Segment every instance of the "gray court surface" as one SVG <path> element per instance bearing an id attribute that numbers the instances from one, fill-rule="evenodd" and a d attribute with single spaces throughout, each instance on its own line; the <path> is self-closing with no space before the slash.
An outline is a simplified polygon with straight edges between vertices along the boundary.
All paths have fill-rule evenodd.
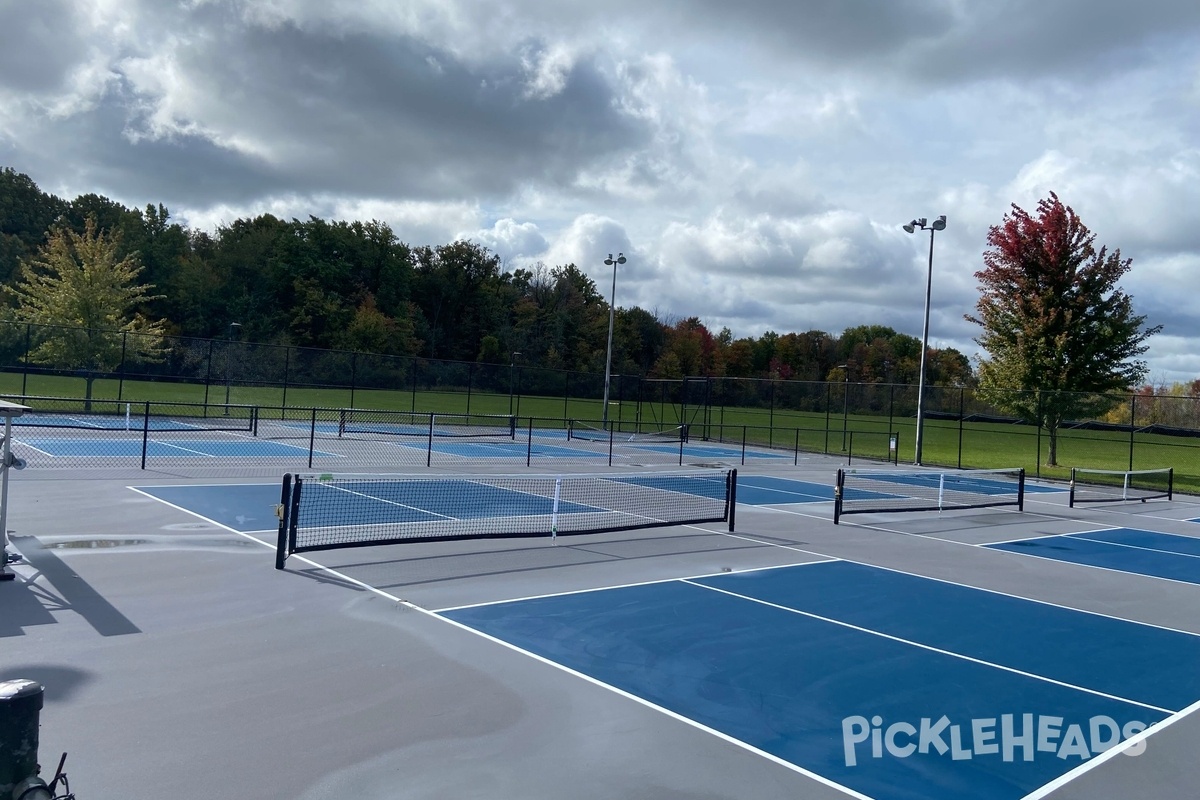
<path id="1" fill-rule="evenodd" d="M 131 487 L 268 483 L 262 472 L 224 479 L 132 471 L 117 478 L 30 470 L 12 475 L 8 521 L 14 549 L 24 556 L 13 582 L 0 584 L 0 679 L 29 678 L 46 686 L 40 759 L 48 772 L 64 750 L 72 788 L 82 800 L 231 797 L 324 800 L 335 798 L 841 798 L 861 796 L 638 697 L 462 626 L 435 611 L 632 584 L 839 559 L 1200 635 L 1200 585 L 1015 553 L 982 545 L 1110 528 L 1133 528 L 1200 537 L 1198 498 L 1069 509 L 1063 493 L 1031 494 L 1025 508 L 938 513 L 855 515 L 834 527 L 828 501 L 739 506 L 736 534 L 714 524 L 574 537 L 553 545 L 534 539 L 438 542 L 292 556 L 285 571 L 274 570 L 273 508 L 263 507 L 240 530 L 156 499 Z M 1200 714 L 1185 713 L 1148 737 L 1141 755 L 1098 759 L 1035 796 L 1059 800 L 1195 797 L 1200 781 Z M 755 463 L 739 473 L 831 485 L 838 460 L 812 457 L 797 466 Z"/>

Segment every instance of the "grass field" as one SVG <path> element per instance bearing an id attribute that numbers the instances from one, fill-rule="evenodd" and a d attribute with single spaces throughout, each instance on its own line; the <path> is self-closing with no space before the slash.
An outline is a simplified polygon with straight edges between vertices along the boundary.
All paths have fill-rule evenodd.
<path id="1" fill-rule="evenodd" d="M 1200 439 L 1125 432 L 1062 429 L 1058 436 L 1058 466 L 1046 465 L 1050 438 L 1044 430 L 1025 425 L 927 419 L 925 428 L 922 459 L 925 464 L 967 468 L 1025 468 L 1030 476 L 1067 480 L 1072 466 L 1105 469 L 1148 469 L 1174 467 L 1177 490 L 1200 494 Z M 395 391 L 292 387 L 288 388 L 215 384 L 208 386 L 184 383 L 97 379 L 93 385 L 93 398 L 136 402 L 225 404 L 259 406 L 262 418 L 280 417 L 286 409 L 339 408 L 349 407 L 462 414 L 513 414 L 521 418 L 601 420 L 602 401 L 458 391 Z M 692 426 L 693 437 L 834 454 L 849 452 L 857 458 L 887 459 L 894 434 L 900 463 L 912 463 L 915 455 L 915 418 L 848 414 L 724 407 L 710 409 L 705 418 L 702 409 L 664 403 L 610 404 L 609 417 L 627 427 L 640 426 L 644 430 L 667 428 L 685 422 Z M 28 375 L 24 394 L 33 397 L 83 397 L 85 383 L 80 377 Z M 0 374 L 0 393 L 12 396 L 22 394 L 21 374 Z"/>

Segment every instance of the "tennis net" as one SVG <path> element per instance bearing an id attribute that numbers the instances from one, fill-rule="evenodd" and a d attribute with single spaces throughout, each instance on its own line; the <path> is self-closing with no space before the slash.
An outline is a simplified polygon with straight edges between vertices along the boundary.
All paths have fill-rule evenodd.
<path id="1" fill-rule="evenodd" d="M 1173 495 L 1173 468 L 1122 471 L 1081 468 L 1072 468 L 1071 474 L 1069 506 L 1074 507 L 1077 503 L 1146 501 L 1152 499 L 1164 498 L 1170 500 Z"/>
<path id="2" fill-rule="evenodd" d="M 363 437 L 411 436 L 417 437 L 492 438 L 496 437 L 514 439 L 516 429 L 516 420 L 515 416 L 503 415 L 438 414 L 433 413 L 360 409 L 338 409 L 338 437 L 343 438 L 358 436 Z"/>
<path id="3" fill-rule="evenodd" d="M 571 419 L 568 423 L 568 440 L 591 441 L 618 444 L 635 443 L 678 443 L 687 441 L 687 425 L 674 426 L 659 430 L 622 430 L 616 422 L 608 428 L 594 426 L 582 421 Z"/>
<path id="4" fill-rule="evenodd" d="M 280 570 L 291 553 L 419 541 L 572 535 L 686 524 L 725 522 L 734 531 L 737 471 L 698 471 L 589 475 L 581 474 L 526 476 L 470 475 L 357 475 L 283 476 L 276 565 Z"/>
<path id="5" fill-rule="evenodd" d="M 1007 469 L 965 470 L 940 471 L 838 470 L 835 492 L 834 519 L 835 525 L 843 514 L 955 510 L 1013 505 L 1023 510 L 1025 472 L 1023 468 Z"/>

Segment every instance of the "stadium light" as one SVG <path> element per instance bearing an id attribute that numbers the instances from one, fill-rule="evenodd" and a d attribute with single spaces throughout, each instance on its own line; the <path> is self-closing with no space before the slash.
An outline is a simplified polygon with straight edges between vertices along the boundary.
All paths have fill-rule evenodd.
<path id="1" fill-rule="evenodd" d="M 610 252 L 604 264 L 613 267 L 612 289 L 610 299 L 610 306 L 608 336 L 604 385 L 603 410 L 602 414 L 603 426 L 607 431 L 613 341 L 613 335 L 615 315 L 615 292 L 617 265 L 625 264 L 627 260 L 621 252 L 615 260 Z"/>
<path id="2" fill-rule="evenodd" d="M 926 218 L 915 219 L 902 226 L 905 231 L 911 234 L 918 230 L 929 230 L 930 238 L 923 327 L 922 346 L 920 358 L 914 464 L 922 465 L 923 448 L 924 407 L 931 294 L 934 244 L 934 232 L 946 229 L 946 215 L 941 215 L 929 225 Z"/>
<path id="3" fill-rule="evenodd" d="M 226 382 L 225 405 L 224 413 L 227 417 L 229 413 L 231 378 L 232 344 L 235 329 L 239 329 L 243 326 L 237 322 L 231 322 L 228 329 L 226 355 Z"/>

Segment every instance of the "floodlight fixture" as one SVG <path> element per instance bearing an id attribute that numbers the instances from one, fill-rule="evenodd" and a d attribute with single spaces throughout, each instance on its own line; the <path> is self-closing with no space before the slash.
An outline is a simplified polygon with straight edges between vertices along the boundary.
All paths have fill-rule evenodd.
<path id="1" fill-rule="evenodd" d="M 921 355 L 920 359 L 914 464 L 922 465 L 923 445 L 924 409 L 930 312 L 934 242 L 934 233 L 946 229 L 946 215 L 940 215 L 930 226 L 925 218 L 915 219 L 908 224 L 902 226 L 905 231 L 911 234 L 918 230 L 929 230 L 930 238 Z"/>
<path id="2" fill-rule="evenodd" d="M 604 391 L 602 417 L 604 428 L 607 429 L 611 373 L 611 368 L 613 344 L 613 335 L 615 316 L 615 303 L 616 267 L 626 263 L 627 258 L 620 252 L 615 260 L 610 252 L 603 263 L 607 266 L 612 266 L 613 270 L 612 286 L 610 298 L 610 306 L 608 336 L 604 385 Z"/>

